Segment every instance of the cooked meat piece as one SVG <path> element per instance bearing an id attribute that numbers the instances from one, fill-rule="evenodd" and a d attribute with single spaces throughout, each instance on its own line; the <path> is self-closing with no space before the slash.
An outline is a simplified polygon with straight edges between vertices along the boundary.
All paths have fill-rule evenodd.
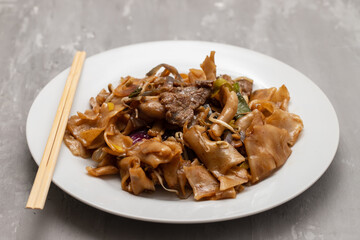
<path id="1" fill-rule="evenodd" d="M 214 81 L 210 80 L 197 80 L 196 82 L 195 80 L 195 85 L 198 87 L 203 87 L 212 88 L 213 84 Z"/>
<path id="2" fill-rule="evenodd" d="M 253 85 L 253 81 L 250 79 L 245 77 L 241 77 L 234 80 L 239 84 L 239 85 L 241 93 L 244 96 L 250 97 L 250 96 L 252 92 Z"/>
<path id="3" fill-rule="evenodd" d="M 183 88 L 177 87 L 170 90 L 172 91 L 161 93 L 160 96 L 160 102 L 164 105 L 166 112 L 165 116 L 167 121 L 172 124 L 177 125 L 182 127 L 186 121 L 191 121 L 194 116 L 194 110 L 205 103 L 206 99 L 210 96 L 211 90 L 210 88 L 185 87 Z"/>

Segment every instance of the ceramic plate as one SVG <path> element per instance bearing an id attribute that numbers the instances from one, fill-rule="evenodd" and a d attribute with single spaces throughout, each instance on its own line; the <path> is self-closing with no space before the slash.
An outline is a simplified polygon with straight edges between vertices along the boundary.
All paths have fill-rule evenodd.
<path id="1" fill-rule="evenodd" d="M 291 97 L 289 111 L 300 115 L 304 123 L 304 129 L 298 141 L 292 149 L 292 154 L 282 168 L 270 177 L 256 185 L 247 188 L 234 199 L 195 202 L 192 197 L 183 201 L 170 193 L 161 191 L 135 196 L 122 190 L 119 177 L 94 178 L 86 174 L 85 166 L 93 165 L 92 161 L 74 157 L 63 143 L 61 148 L 58 161 L 53 178 L 54 183 L 73 197 L 89 205 L 110 213 L 130 218 L 148 221 L 172 223 L 194 223 L 222 221 L 247 216 L 273 208 L 297 196 L 316 182 L 329 166 L 337 149 L 339 138 L 339 126 L 335 111 L 325 94 L 308 78 L 293 68 L 277 60 L 259 53 L 238 47 L 216 43 L 189 41 L 166 41 L 145 43 L 127 46 L 107 51 L 90 57 L 86 60 L 71 111 L 71 115 L 89 108 L 88 100 L 110 83 L 117 84 L 121 76 L 143 77 L 151 68 L 160 63 L 167 63 L 178 68 L 180 72 L 186 72 L 190 68 L 198 68 L 203 59 L 212 50 L 216 51 L 215 59 L 217 67 L 217 74 L 228 74 L 232 76 L 246 76 L 253 79 L 255 88 L 279 87 L 284 83 L 288 89 Z M 29 147 L 35 161 L 39 165 L 69 70 L 66 69 L 49 82 L 38 95 L 30 110 L 27 121 L 26 132 Z"/>

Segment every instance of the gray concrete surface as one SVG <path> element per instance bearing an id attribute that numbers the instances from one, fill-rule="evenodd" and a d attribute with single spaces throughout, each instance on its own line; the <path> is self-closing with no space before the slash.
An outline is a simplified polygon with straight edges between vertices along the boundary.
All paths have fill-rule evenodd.
<path id="1" fill-rule="evenodd" d="M 0 177 L 0 239 L 241 239 L 359 239 L 360 235 L 360 173 L 359 107 L 360 73 L 360 1 L 342 0 L 335 1 L 325 0 L 312 1 L 266 0 L 247 1 L 223 0 L 209 1 L 131 0 L 121 1 L 109 0 L 105 1 L 85 0 L 78 1 L 32 0 L 26 1 L 0 0 Z M 39 91 L 55 76 L 69 65 L 76 49 L 86 49 L 88 56 L 113 48 L 139 42 L 173 39 L 205 40 L 232 44 L 265 53 L 289 64 L 302 72 L 314 81 L 327 95 L 336 109 L 339 119 L 341 132 L 339 148 L 332 164 L 319 181 L 298 197 L 276 208 L 250 217 L 218 223 L 189 225 L 172 225 L 142 222 L 111 215 L 88 206 L 70 197 L 53 184 L 50 189 L 46 209 L 42 211 L 31 211 L 24 208 L 37 168 L 29 152 L 25 137 L 25 126 L 28 110 Z"/>

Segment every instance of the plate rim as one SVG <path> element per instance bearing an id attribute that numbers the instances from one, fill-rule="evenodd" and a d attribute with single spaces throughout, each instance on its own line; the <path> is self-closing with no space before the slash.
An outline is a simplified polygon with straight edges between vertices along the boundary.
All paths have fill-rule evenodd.
<path id="1" fill-rule="evenodd" d="M 275 204 L 239 216 L 235 215 L 222 217 L 217 217 L 205 219 L 189 219 L 185 220 L 181 219 L 177 220 L 172 219 L 156 218 L 152 218 L 124 213 L 120 213 L 92 203 L 92 202 L 82 198 L 68 191 L 64 188 L 60 184 L 53 180 L 52 182 L 56 184 L 60 189 L 76 199 L 90 206 L 105 212 L 124 217 L 132 219 L 151 222 L 179 224 L 198 223 L 204 223 L 224 221 L 241 218 L 257 214 L 279 206 L 293 199 L 301 194 L 312 186 L 322 177 L 333 161 L 339 146 L 340 134 L 340 127 L 336 111 L 330 100 L 322 90 L 309 78 L 304 74 L 291 66 L 275 58 L 253 50 L 233 45 L 215 42 L 203 41 L 175 40 L 170 40 L 168 41 L 156 41 L 144 42 L 126 45 L 119 47 L 110 49 L 90 56 L 86 59 L 92 59 L 124 48 L 133 47 L 135 48 L 140 46 L 158 44 L 188 44 L 192 45 L 197 44 L 204 44 L 226 48 L 240 49 L 243 51 L 251 53 L 275 62 L 278 64 L 285 66 L 301 75 L 305 79 L 316 88 L 317 91 L 322 93 L 323 96 L 329 105 L 334 114 L 336 124 L 336 128 L 334 134 L 336 140 L 335 147 L 331 153 L 331 160 L 327 161 L 326 167 L 324 166 L 323 171 L 307 186 L 281 201 L 279 201 Z M 63 74 L 70 70 L 70 66 L 56 75 L 50 80 L 47 83 L 37 94 L 28 112 L 26 123 L 26 136 L 27 144 L 33 159 L 39 165 L 35 158 L 34 149 L 30 148 L 29 129 L 29 119 L 34 109 L 34 103 L 36 100 L 58 76 Z"/>

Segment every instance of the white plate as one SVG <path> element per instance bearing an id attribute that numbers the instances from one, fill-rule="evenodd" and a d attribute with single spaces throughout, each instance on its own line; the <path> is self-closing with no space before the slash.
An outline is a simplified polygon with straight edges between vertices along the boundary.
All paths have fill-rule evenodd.
<path id="1" fill-rule="evenodd" d="M 138 44 L 123 47 L 104 52 L 88 58 L 86 61 L 73 104 L 71 114 L 87 109 L 89 98 L 96 95 L 102 88 L 106 88 L 108 83 L 117 83 L 121 76 L 131 75 L 137 77 L 143 77 L 151 68 L 160 63 L 167 63 L 176 67 L 182 72 L 186 72 L 190 68 L 198 68 L 203 59 L 212 50 L 216 51 L 215 60 L 219 74 L 228 74 L 234 76 L 247 76 L 253 79 L 257 88 L 286 85 L 291 95 L 289 110 L 301 116 L 305 127 L 298 141 L 292 149 L 292 154 L 283 167 L 272 176 L 256 185 L 247 188 L 234 199 L 195 202 L 192 198 L 181 200 L 170 193 L 159 191 L 155 193 L 136 196 L 123 191 L 118 177 L 102 178 L 104 179 L 87 176 L 85 167 L 94 164 L 89 160 L 74 157 L 66 147 L 62 146 L 53 179 L 54 183 L 70 195 L 87 204 L 110 213 L 130 218 L 148 221 L 172 223 L 188 223 L 211 222 L 237 218 L 255 214 L 277 206 L 297 196 L 311 186 L 323 174 L 330 164 L 337 149 L 339 138 L 339 127 L 336 114 L 330 102 L 321 90 L 310 80 L 298 71 L 279 61 L 256 52 L 241 48 L 217 43 L 189 41 L 165 41 Z M 39 165 L 69 70 L 66 69 L 47 84 L 34 101 L 28 116 L 26 130 L 28 145 L 35 160 Z"/>

